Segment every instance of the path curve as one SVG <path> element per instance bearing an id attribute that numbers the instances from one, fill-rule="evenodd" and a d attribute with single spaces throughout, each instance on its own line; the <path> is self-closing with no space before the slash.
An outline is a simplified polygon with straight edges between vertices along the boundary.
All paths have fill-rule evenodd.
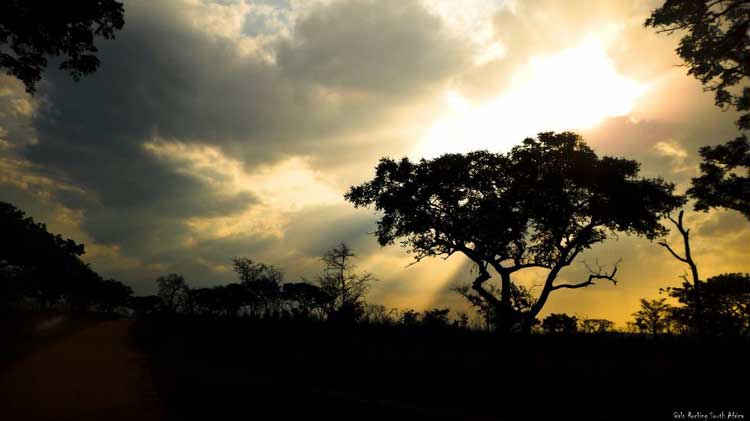
<path id="1" fill-rule="evenodd" d="M 133 320 L 115 320 L 101 323 L 76 333 L 32 354 L 10 366 L 7 372 L 0 374 L 0 420 L 105 420 L 110 421 L 129 420 L 142 420 L 146 421 L 166 419 L 165 412 L 160 404 L 149 368 L 147 356 L 135 348 L 130 335 Z"/>

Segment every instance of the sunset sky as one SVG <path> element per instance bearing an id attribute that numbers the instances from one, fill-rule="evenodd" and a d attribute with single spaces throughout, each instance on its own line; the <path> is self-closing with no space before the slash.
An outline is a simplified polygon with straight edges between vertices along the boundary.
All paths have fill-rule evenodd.
<path id="1" fill-rule="evenodd" d="M 444 153 L 486 149 L 500 152 L 541 131 L 576 130 L 601 155 L 622 156 L 642 162 L 642 175 L 672 180 L 683 193 L 698 170 L 698 148 L 736 138 L 735 113 L 721 111 L 681 64 L 674 50 L 680 37 L 660 35 L 642 25 L 649 12 L 664 1 L 453 0 L 343 1 L 315 0 L 125 0 L 125 27 L 113 41 L 99 41 L 100 70 L 77 83 L 51 65 L 35 97 L 25 94 L 20 81 L 0 75 L 0 200 L 15 204 L 51 230 L 86 244 L 85 260 L 99 273 L 131 285 L 137 294 L 155 293 L 154 278 L 171 272 L 183 274 L 192 287 L 234 282 L 230 258 L 241 255 L 282 268 L 288 281 L 311 278 L 323 268 L 318 256 L 341 241 L 352 245 L 360 268 L 378 276 L 367 301 L 405 309 L 464 304 L 449 288 L 471 279 L 466 259 L 429 260 L 407 267 L 412 258 L 399 245 L 380 248 L 371 234 L 378 216 L 369 210 L 355 209 L 342 197 L 349 186 L 369 180 L 380 156 L 430 158 Z M 555 291 L 543 311 L 611 319 L 622 328 L 643 297 L 657 297 L 659 287 L 678 286 L 686 269 L 655 243 L 623 235 L 587 251 L 557 282 L 584 280 L 583 260 L 608 265 L 622 258 L 617 287 L 606 282 L 584 289 Z M 703 279 L 724 272 L 750 272 L 750 223 L 737 212 L 695 213 L 689 204 L 685 222 L 692 228 L 694 255 Z M 517 278 L 531 286 L 541 274 L 532 272 Z"/>

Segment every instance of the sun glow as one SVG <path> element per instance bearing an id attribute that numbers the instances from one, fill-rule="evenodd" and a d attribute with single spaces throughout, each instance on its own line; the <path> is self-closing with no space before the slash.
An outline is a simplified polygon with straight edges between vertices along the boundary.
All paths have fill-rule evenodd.
<path id="1" fill-rule="evenodd" d="M 446 92 L 445 99 L 449 111 L 430 128 L 419 143 L 415 152 L 419 157 L 432 157 L 449 152 L 462 152 L 479 149 L 506 150 L 526 137 L 545 131 L 579 130 L 593 127 L 606 118 L 627 115 L 631 112 L 637 99 L 646 92 L 648 86 L 618 74 L 614 63 L 607 55 L 605 47 L 598 41 L 589 39 L 577 47 L 562 51 L 553 55 L 534 58 L 514 75 L 509 89 L 493 99 L 482 104 L 473 104 L 454 91 Z"/>

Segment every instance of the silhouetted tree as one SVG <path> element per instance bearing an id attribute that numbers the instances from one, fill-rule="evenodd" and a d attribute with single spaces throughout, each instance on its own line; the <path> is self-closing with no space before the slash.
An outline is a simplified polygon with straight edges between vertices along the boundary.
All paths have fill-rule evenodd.
<path id="1" fill-rule="evenodd" d="M 682 237 L 683 243 L 683 254 L 681 255 L 672 248 L 665 239 L 658 243 L 667 250 L 675 259 L 688 265 L 691 274 L 692 286 L 690 293 L 694 294 L 693 300 L 695 304 L 690 310 L 696 312 L 690 317 L 694 322 L 693 326 L 698 329 L 701 330 L 699 325 L 703 319 L 701 314 L 702 310 L 701 300 L 700 281 L 697 265 L 692 257 L 690 242 L 690 228 L 685 227 L 683 221 L 684 211 L 680 210 L 677 221 L 670 216 L 668 218 L 675 226 Z M 687 276 L 684 275 L 685 282 L 687 282 Z"/>
<path id="2" fill-rule="evenodd" d="M 454 326 L 458 328 L 464 329 L 468 329 L 469 325 L 469 317 L 467 313 L 463 312 L 459 312 L 457 315 L 457 319 L 455 320 L 454 321 Z"/>
<path id="3" fill-rule="evenodd" d="M 312 316 L 322 316 L 332 301 L 332 297 L 319 286 L 303 281 L 304 282 L 282 284 L 282 297 L 290 305 L 292 313 L 297 317 L 306 319 Z"/>
<path id="4" fill-rule="evenodd" d="M 118 307 L 127 305 L 133 293 L 132 288 L 120 282 L 113 279 L 109 279 L 100 281 L 95 290 L 95 303 L 99 308 L 99 310 L 105 313 L 111 313 Z"/>
<path id="5" fill-rule="evenodd" d="M 84 246 L 70 239 L 65 239 L 59 235 L 48 232 L 45 224 L 36 222 L 11 204 L 0 201 L 0 268 L 5 282 L 13 285 L 5 288 L 13 289 L 20 288 L 22 294 L 35 300 L 43 307 L 56 302 L 78 287 L 74 284 L 85 281 L 81 274 L 88 276 L 90 269 L 79 258 L 84 252 Z"/>
<path id="6" fill-rule="evenodd" d="M 429 328 L 443 328 L 449 326 L 449 322 L 448 315 L 451 309 L 445 308 L 442 309 L 438 308 L 433 309 L 425 311 L 422 317 L 422 325 Z"/>
<path id="7" fill-rule="evenodd" d="M 641 308 L 633 314 L 634 319 L 633 324 L 641 333 L 649 333 L 655 336 L 662 333 L 668 332 L 671 323 L 672 311 L 672 307 L 666 303 L 666 299 L 663 298 L 658 300 L 652 300 L 640 299 Z"/>
<path id="8" fill-rule="evenodd" d="M 405 326 L 415 326 L 419 324 L 421 319 L 421 314 L 412 309 L 408 309 L 402 313 L 400 320 L 401 324 Z"/>
<path id="9" fill-rule="evenodd" d="M 48 57 L 64 57 L 58 68 L 68 72 L 77 81 L 81 76 L 94 72 L 100 64 L 94 40 L 97 36 L 107 39 L 113 39 L 116 31 L 121 29 L 124 24 L 122 3 L 112 0 L 45 1 L 41 0 L 3 0 L 0 4 L 0 67 L 23 82 L 28 92 L 33 94 L 47 64 Z"/>
<path id="10" fill-rule="evenodd" d="M 166 312 L 176 313 L 183 309 L 188 294 L 189 288 L 183 276 L 178 274 L 173 273 L 166 276 L 162 276 L 156 279 L 158 291 L 157 295 L 161 298 L 163 308 Z"/>
<path id="11" fill-rule="evenodd" d="M 700 165 L 701 175 L 692 179 L 692 186 L 687 192 L 695 201 L 695 210 L 707 211 L 712 208 L 723 208 L 735 210 L 741 213 L 750 221 L 750 146 L 746 136 L 742 135 L 727 143 L 713 147 L 707 146 L 701 148 L 699 152 L 703 160 Z"/>
<path id="12" fill-rule="evenodd" d="M 387 310 L 386 306 L 379 304 L 369 304 L 365 303 L 363 307 L 364 312 L 363 315 L 363 319 L 371 323 L 383 325 L 393 325 L 396 321 L 393 316 L 396 311 L 396 309 Z"/>
<path id="13" fill-rule="evenodd" d="M 536 139 L 528 138 L 505 154 L 480 151 L 463 154 L 447 154 L 435 159 L 412 163 L 407 157 L 398 162 L 388 158 L 381 159 L 373 180 L 351 188 L 345 197 L 357 207 L 372 207 L 383 213 L 375 233 L 382 247 L 399 240 L 414 253 L 416 261 L 432 256 L 448 257 L 460 252 L 473 261 L 478 274 L 471 287 L 495 312 L 497 330 L 504 332 L 517 328 L 527 333 L 552 291 L 566 289 L 586 287 L 601 279 L 615 281 L 616 267 L 609 273 L 598 267 L 582 282 L 554 284 L 561 270 L 570 265 L 580 253 L 616 232 L 640 235 L 653 239 L 666 232 L 659 219 L 683 203 L 684 199 L 673 194 L 674 186 L 660 179 L 638 178 L 639 164 L 630 160 L 608 157 L 601 158 L 575 133 L 540 133 Z M 513 309 L 512 277 L 516 272 L 529 268 L 546 269 L 547 274 L 538 297 L 528 310 L 520 313 Z M 493 295 L 486 288 L 492 268 L 500 275 L 500 296 Z"/>
<path id="14" fill-rule="evenodd" d="M 233 258 L 234 270 L 238 275 L 245 292 L 241 293 L 238 289 L 237 294 L 245 294 L 246 304 L 249 308 L 251 315 L 257 316 L 263 313 L 268 314 L 278 310 L 278 306 L 281 298 L 281 287 L 283 280 L 283 273 L 272 265 L 268 265 L 261 263 L 256 263 L 247 258 Z"/>
<path id="15" fill-rule="evenodd" d="M 714 92 L 716 105 L 725 108 L 733 107 L 742 114 L 737 123 L 741 129 L 750 129 L 750 67 L 748 56 L 748 45 L 750 45 L 750 3 L 746 0 L 667 0 L 661 7 L 654 10 L 645 22 L 645 26 L 651 26 L 662 32 L 670 35 L 676 32 L 684 34 L 676 51 L 688 67 L 688 74 L 693 75 L 703 84 L 705 90 Z"/>
<path id="16" fill-rule="evenodd" d="M 129 301 L 129 307 L 136 313 L 136 317 L 140 317 L 150 315 L 159 312 L 162 307 L 162 298 L 156 295 L 152 295 L 148 296 L 134 296 Z"/>
<path id="17" fill-rule="evenodd" d="M 593 334 L 599 334 L 606 333 L 612 331 L 614 326 L 614 322 L 604 319 L 585 319 L 581 321 L 581 329 L 584 333 Z"/>
<path id="18" fill-rule="evenodd" d="M 682 287 L 666 289 L 670 296 L 677 298 L 683 306 L 675 308 L 673 312 L 675 321 L 693 331 L 699 330 L 703 333 L 714 335 L 731 336 L 745 336 L 750 335 L 750 274 L 731 273 L 719 275 L 711 278 L 706 281 L 699 281 L 701 313 L 701 320 L 696 320 L 695 316 L 698 312 L 694 309 L 698 304 L 694 290 L 695 286 L 685 281 Z"/>
<path id="19" fill-rule="evenodd" d="M 357 320 L 363 313 L 363 298 L 370 284 L 375 281 L 375 277 L 369 272 L 357 272 L 352 260 L 355 255 L 348 245 L 342 243 L 327 251 L 321 259 L 326 264 L 323 274 L 318 277 L 318 282 L 322 289 L 332 298 L 329 318 L 345 321 Z"/>
<path id="20" fill-rule="evenodd" d="M 563 313 L 559 314 L 552 313 L 542 320 L 542 328 L 546 333 L 555 334 L 570 334 L 578 332 L 578 321 L 577 317 L 568 315 Z"/>
<path id="21" fill-rule="evenodd" d="M 750 130 L 750 62 L 748 50 L 750 43 L 750 2 L 742 0 L 668 0 L 659 8 L 654 10 L 644 24 L 671 35 L 676 32 L 683 33 L 677 52 L 688 68 L 688 74 L 693 75 L 703 84 L 705 90 L 714 92 L 716 105 L 723 109 L 734 108 L 741 114 L 736 123 L 740 130 Z M 734 170 L 743 168 L 746 173 L 750 170 L 750 147 L 744 134 L 725 144 L 713 147 L 706 146 L 699 150 L 703 160 L 701 164 L 701 176 L 693 179 L 692 185 L 687 194 L 696 200 L 695 209 L 705 211 L 711 208 L 720 207 L 737 210 L 750 220 L 750 177 L 737 174 Z"/>
<path id="22" fill-rule="evenodd" d="M 484 320 L 486 326 L 494 328 L 497 320 L 496 309 L 492 302 L 486 300 L 472 288 L 471 284 L 464 284 L 453 288 L 453 291 L 458 293 L 464 297 Z M 529 311 L 536 301 L 530 289 L 522 285 L 517 285 L 512 282 L 510 286 L 511 296 L 511 305 L 514 312 L 518 314 L 522 314 Z M 495 297 L 499 301 L 501 297 L 499 288 L 493 284 L 488 284 L 485 288 L 488 293 Z"/>

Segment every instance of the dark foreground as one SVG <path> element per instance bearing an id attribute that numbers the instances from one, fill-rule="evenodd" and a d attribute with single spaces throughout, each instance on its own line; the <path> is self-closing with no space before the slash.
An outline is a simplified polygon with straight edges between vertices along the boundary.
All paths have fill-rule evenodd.
<path id="1" fill-rule="evenodd" d="M 500 339 L 485 333 L 459 330 L 376 326 L 336 327 L 328 324 L 285 321 L 160 320 L 138 321 L 136 335 L 139 344 L 153 354 L 156 385 L 174 420 L 301 419 L 341 420 L 502 419 L 604 419 L 671 420 L 680 412 L 735 413 L 750 419 L 747 381 L 750 377 L 749 341 L 674 337 L 652 338 L 629 335 L 557 337 L 538 335 Z"/>
<path id="2" fill-rule="evenodd" d="M 4 366 L 0 376 L 0 420 L 17 421 L 27 420 L 116 421 L 141 420 L 145 421 L 166 419 L 165 412 L 159 402 L 151 375 L 148 355 L 134 346 L 131 335 L 133 322 L 126 320 L 90 322 L 87 327 L 68 332 L 67 336 L 41 344 L 28 354 Z"/>

